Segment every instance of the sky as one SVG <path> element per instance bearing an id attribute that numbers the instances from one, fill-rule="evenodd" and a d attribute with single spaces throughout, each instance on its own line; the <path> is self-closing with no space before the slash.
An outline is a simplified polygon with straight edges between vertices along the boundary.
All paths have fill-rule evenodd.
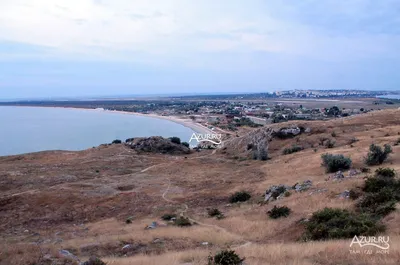
<path id="1" fill-rule="evenodd" d="M 292 89 L 339 89 L 400 90 L 400 1 L 393 0 L 192 0 L 0 0 L 0 99 L 24 98 L 186 93 L 267 92 Z"/>

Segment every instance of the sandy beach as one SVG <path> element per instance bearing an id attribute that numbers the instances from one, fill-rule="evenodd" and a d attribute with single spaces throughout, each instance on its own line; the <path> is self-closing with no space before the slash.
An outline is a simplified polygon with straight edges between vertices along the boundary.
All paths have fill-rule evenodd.
<path id="1" fill-rule="evenodd" d="M 155 114 L 146 114 L 133 112 L 117 111 L 102 110 L 102 111 L 132 115 L 147 117 L 161 119 L 168 120 L 175 123 L 179 124 L 191 129 L 197 133 L 206 134 L 211 134 L 215 133 L 214 131 L 210 129 L 203 125 L 193 121 L 190 119 L 183 119 L 179 117 L 173 116 L 163 116 Z M 97 111 L 101 111 L 101 110 L 97 110 Z"/>
<path id="2" fill-rule="evenodd" d="M 204 134 L 211 134 L 215 133 L 214 131 L 201 124 L 197 123 L 190 119 L 183 119 L 179 117 L 175 116 L 163 116 L 155 114 L 146 114 L 134 112 L 120 111 L 107 110 L 101 109 L 76 108 L 66 107 L 61 107 L 61 108 L 78 110 L 77 109 L 89 111 L 106 112 L 122 114 L 139 116 L 153 118 L 167 120 L 184 126 L 191 129 L 197 133 Z"/>

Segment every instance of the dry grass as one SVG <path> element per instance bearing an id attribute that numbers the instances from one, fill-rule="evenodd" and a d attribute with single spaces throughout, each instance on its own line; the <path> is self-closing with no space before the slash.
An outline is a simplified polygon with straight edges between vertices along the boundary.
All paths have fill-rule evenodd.
<path id="1" fill-rule="evenodd" d="M 382 220 L 388 228 L 385 234 L 391 237 L 390 255 L 355 255 L 349 253 L 349 240 L 303 243 L 297 241 L 305 229 L 298 220 L 309 217 L 312 213 L 325 207 L 353 209 L 354 201 L 337 198 L 338 194 L 353 187 L 362 185 L 365 174 L 339 182 L 325 180 L 328 176 L 321 165 L 321 154 L 328 152 L 352 157 L 354 168 L 364 167 L 363 160 L 371 143 L 384 144 L 396 141 L 400 130 L 400 111 L 390 110 L 340 120 L 319 122 L 304 122 L 313 128 L 313 133 L 306 137 L 301 135 L 302 140 L 318 145 L 319 137 L 326 135 L 330 137 L 332 129 L 336 132 L 338 145 L 331 150 L 318 146 L 316 152 L 311 148 L 286 156 L 280 156 L 282 148 L 296 143 L 296 139 L 277 141 L 271 146 L 276 149 L 272 160 L 264 162 L 251 160 L 243 161 L 234 160 L 220 154 L 194 158 L 203 154 L 194 154 L 189 158 L 157 155 L 151 156 L 132 154 L 121 146 L 102 147 L 81 152 L 61 152 L 59 157 L 53 152 L 22 156 L 18 158 L 0 158 L 0 169 L 4 174 L 4 196 L 32 189 L 36 194 L 23 194 L 0 200 L 1 237 L 11 242 L 0 248 L 0 264 L 30 265 L 37 260 L 37 250 L 31 245 L 14 244 L 22 242 L 31 242 L 39 237 L 31 237 L 31 232 L 38 232 L 41 240 L 51 239 L 54 243 L 55 231 L 63 231 L 58 237 L 64 241 L 56 245 L 57 250 L 65 248 L 77 250 L 78 256 L 82 247 L 90 245 L 100 246 L 104 249 L 110 246 L 121 251 L 121 244 L 134 242 L 149 246 L 157 237 L 170 244 L 157 255 L 136 254 L 130 257 L 116 257 L 115 253 L 101 257 L 110 264 L 168 265 L 189 263 L 195 265 L 205 264 L 208 253 L 228 246 L 236 247 L 250 241 L 250 245 L 238 248 L 238 252 L 247 259 L 246 265 L 289 264 L 303 265 L 370 264 L 400 264 L 400 213 L 399 209 Z M 258 204 L 267 187 L 278 184 L 293 185 L 308 179 L 314 181 L 312 189 L 265 205 Z M 145 226 L 154 221 L 159 221 L 161 215 L 167 212 L 180 213 L 185 209 L 185 205 L 189 206 L 185 214 L 201 223 L 189 228 L 162 225 L 155 230 L 144 230 Z M 237 205 L 227 206 L 229 196 L 234 190 L 250 190 L 254 198 L 249 202 Z M 293 211 L 288 217 L 277 220 L 269 219 L 266 212 L 275 205 L 286 205 Z M 383 166 L 395 168 L 400 174 L 400 146 L 393 146 L 394 152 Z M 226 215 L 226 219 L 218 220 L 207 217 L 206 207 L 217 207 Z M 54 176 L 63 176 L 67 174 L 77 177 L 73 181 Z M 359 140 L 351 147 L 347 142 L 352 136 Z M 315 189 L 329 189 L 323 193 L 309 195 Z M 133 214 L 133 224 L 125 224 L 125 219 Z M 172 183 L 164 201 L 162 197 L 169 185 L 169 179 Z M 143 172 L 142 170 L 157 164 L 163 165 Z M 126 192 L 121 192 L 121 186 L 134 188 Z M 201 242 L 209 242 L 209 246 L 202 246 Z M 69 214 L 67 219 L 59 214 Z M 32 231 L 25 235 L 24 229 Z M 378 167 L 371 167 L 371 173 Z M 29 186 L 21 185 L 28 182 Z"/>

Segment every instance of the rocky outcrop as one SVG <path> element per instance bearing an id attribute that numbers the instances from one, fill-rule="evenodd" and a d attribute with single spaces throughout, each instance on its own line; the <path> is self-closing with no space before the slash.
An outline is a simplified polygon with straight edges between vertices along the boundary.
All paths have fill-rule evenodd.
<path id="1" fill-rule="evenodd" d="M 279 185 L 274 185 L 270 187 L 270 188 L 266 190 L 265 195 L 264 201 L 266 202 L 270 202 L 276 200 L 282 199 L 282 198 L 290 196 L 290 191 L 301 192 L 306 191 L 312 187 L 312 182 L 311 180 L 307 180 L 300 183 L 296 183 L 295 185 L 291 186 L 281 184 Z"/>
<path id="2" fill-rule="evenodd" d="M 275 137 L 282 139 L 290 138 L 294 137 L 298 135 L 302 132 L 300 128 L 296 126 L 290 126 L 292 127 L 287 127 L 281 128 L 275 131 L 274 131 L 272 135 Z"/>
<path id="3" fill-rule="evenodd" d="M 188 147 L 181 144 L 174 143 L 170 140 L 162 137 L 157 136 L 157 137 L 140 138 L 136 138 L 126 143 L 126 145 L 139 152 L 161 153 L 164 154 L 186 154 L 190 153 L 190 149 Z"/>

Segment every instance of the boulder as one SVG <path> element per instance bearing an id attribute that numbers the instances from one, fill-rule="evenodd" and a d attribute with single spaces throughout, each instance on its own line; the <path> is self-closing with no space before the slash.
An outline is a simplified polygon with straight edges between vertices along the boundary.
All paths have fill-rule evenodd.
<path id="1" fill-rule="evenodd" d="M 329 178 L 331 179 L 336 180 L 341 180 L 345 178 L 345 177 L 342 171 L 339 171 L 337 172 L 333 175 Z"/>
<path id="2" fill-rule="evenodd" d="M 279 185 L 274 185 L 270 187 L 270 188 L 266 190 L 264 201 L 266 201 L 270 202 L 279 199 L 281 199 L 286 196 L 285 195 L 286 192 L 292 189 L 291 187 L 286 185 L 281 184 Z"/>
<path id="3" fill-rule="evenodd" d="M 78 257 L 71 253 L 67 250 L 60 250 L 59 253 L 60 256 L 74 260 L 79 262 L 80 261 Z"/>
<path id="4" fill-rule="evenodd" d="M 301 192 L 309 189 L 312 185 L 312 181 L 310 180 L 306 180 L 302 183 L 296 183 L 294 186 L 295 191 L 297 192 Z"/>
<path id="5" fill-rule="evenodd" d="M 345 190 L 345 191 L 339 194 L 338 196 L 339 198 L 348 199 L 350 196 L 350 191 L 349 190 Z"/>

